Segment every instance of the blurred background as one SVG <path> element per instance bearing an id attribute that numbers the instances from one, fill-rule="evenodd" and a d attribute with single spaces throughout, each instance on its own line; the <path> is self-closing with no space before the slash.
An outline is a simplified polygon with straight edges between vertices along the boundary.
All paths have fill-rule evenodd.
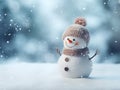
<path id="1" fill-rule="evenodd" d="M 120 0 L 0 0 L 0 63 L 9 62 L 57 62 L 59 57 L 59 56 L 56 52 L 55 48 L 58 47 L 61 51 L 63 47 L 62 37 L 62 34 L 68 26 L 74 23 L 74 19 L 77 17 L 81 16 L 86 18 L 87 22 L 87 27 L 90 33 L 91 39 L 88 47 L 90 48 L 90 56 L 93 55 L 96 49 L 99 49 L 100 53 L 99 54 L 94 60 L 94 62 L 99 63 L 120 63 Z"/>

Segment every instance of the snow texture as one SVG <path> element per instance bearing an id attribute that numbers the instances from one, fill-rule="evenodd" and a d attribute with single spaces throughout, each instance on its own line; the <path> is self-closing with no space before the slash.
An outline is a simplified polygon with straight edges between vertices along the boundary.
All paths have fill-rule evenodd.
<path id="1" fill-rule="evenodd" d="M 120 64 L 94 64 L 93 66 L 93 70 L 89 78 L 78 78 L 74 79 L 70 78 L 63 78 L 60 74 L 58 70 L 58 65 L 56 64 L 52 64 L 46 63 L 48 64 L 44 64 L 38 63 L 40 64 L 34 63 L 11 63 L 7 64 L 1 64 L 0 67 L 0 90 L 97 90 L 95 89 L 102 90 L 120 90 Z"/>

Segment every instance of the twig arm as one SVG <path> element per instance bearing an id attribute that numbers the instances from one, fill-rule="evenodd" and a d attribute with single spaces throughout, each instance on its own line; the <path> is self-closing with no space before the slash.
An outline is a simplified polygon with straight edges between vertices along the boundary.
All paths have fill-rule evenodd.
<path id="1" fill-rule="evenodd" d="M 92 60 L 98 53 L 98 48 L 95 53 L 92 57 L 89 58 L 89 60 Z"/>
<path id="2" fill-rule="evenodd" d="M 56 51 L 61 57 L 61 52 L 60 51 L 57 47 L 56 49 Z"/>

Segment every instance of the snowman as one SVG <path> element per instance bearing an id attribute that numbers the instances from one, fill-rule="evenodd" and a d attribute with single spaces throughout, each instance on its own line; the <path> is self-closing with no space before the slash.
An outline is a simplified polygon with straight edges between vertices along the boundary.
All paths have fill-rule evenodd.
<path id="1" fill-rule="evenodd" d="M 58 61 L 59 68 L 61 73 L 64 77 L 75 78 L 87 78 L 90 74 L 92 70 L 92 63 L 91 59 L 95 56 L 96 56 L 97 52 L 91 57 L 89 57 L 89 51 L 88 46 L 87 48 L 90 38 L 89 33 L 86 28 L 85 25 L 86 27 L 86 20 L 83 18 L 80 17 L 75 20 L 75 24 L 73 24 L 67 28 L 67 30 L 63 33 L 62 40 L 63 38 L 64 47 L 62 52 L 61 54 L 59 49 L 57 49 L 57 51 L 60 55 L 60 57 Z"/>

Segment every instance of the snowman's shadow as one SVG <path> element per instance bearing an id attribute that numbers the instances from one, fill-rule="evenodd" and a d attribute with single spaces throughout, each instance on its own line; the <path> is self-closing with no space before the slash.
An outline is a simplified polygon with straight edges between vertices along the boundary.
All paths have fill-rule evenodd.
<path id="1" fill-rule="evenodd" d="M 104 79 L 106 77 L 80 77 L 76 78 L 73 79 L 88 79 L 95 80 L 100 79 Z"/>
<path id="2" fill-rule="evenodd" d="M 101 78 L 93 77 L 79 77 L 75 78 L 66 78 L 69 79 L 79 79 L 77 80 L 82 79 L 92 79 L 90 80 L 95 79 L 99 79 Z"/>
<path id="3" fill-rule="evenodd" d="M 99 77 L 95 76 L 97 77 L 88 77 L 84 79 L 88 79 L 95 80 L 105 79 L 107 77 L 101 77 L 103 76 Z"/>
<path id="4" fill-rule="evenodd" d="M 98 80 L 116 80 L 120 79 L 120 77 L 114 76 L 103 76 L 99 77 L 101 76 L 97 77 L 98 76 L 94 77 L 89 77 L 84 79 Z"/>
<path id="5" fill-rule="evenodd" d="M 84 77 L 72 78 L 68 78 L 66 79 L 77 80 L 84 80 L 82 79 L 87 80 L 118 80 L 119 79 L 120 81 L 120 77 L 118 76 L 119 77 L 115 76 L 93 76 L 89 77 Z"/>
<path id="6" fill-rule="evenodd" d="M 84 78 L 87 79 L 101 79 L 98 77 L 86 77 L 88 78 Z"/>

